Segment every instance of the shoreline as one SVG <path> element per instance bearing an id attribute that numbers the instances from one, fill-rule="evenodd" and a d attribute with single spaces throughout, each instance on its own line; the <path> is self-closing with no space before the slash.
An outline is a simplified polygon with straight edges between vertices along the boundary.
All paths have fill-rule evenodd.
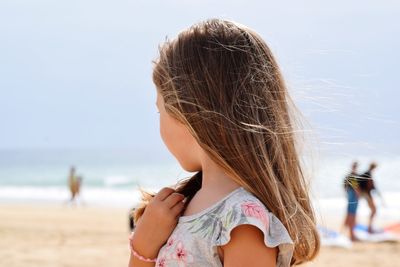
<path id="1" fill-rule="evenodd" d="M 49 206 L 47 207 L 72 206 L 68 203 L 69 197 L 69 193 L 66 187 L 42 188 L 34 188 L 0 187 L 0 205 L 18 205 L 23 206 L 27 204 L 33 206 Z M 113 188 L 92 188 L 86 187 L 82 189 L 82 194 L 78 199 L 78 206 L 82 207 L 104 209 L 115 209 L 123 211 L 128 211 L 136 205 L 140 200 L 140 191 L 136 188 L 117 189 Z M 346 207 L 346 200 L 343 195 L 333 198 L 318 198 L 314 197 L 312 201 L 316 215 L 317 221 L 319 225 L 328 227 L 334 230 L 339 230 L 345 215 Z M 384 195 L 386 204 L 382 202 L 381 199 L 377 198 L 377 207 L 376 226 L 382 227 L 395 222 L 400 222 L 400 194 L 395 192 L 388 192 Z M 358 221 L 365 224 L 369 214 L 369 210 L 365 200 L 361 200 L 359 205 L 358 216 Z"/>

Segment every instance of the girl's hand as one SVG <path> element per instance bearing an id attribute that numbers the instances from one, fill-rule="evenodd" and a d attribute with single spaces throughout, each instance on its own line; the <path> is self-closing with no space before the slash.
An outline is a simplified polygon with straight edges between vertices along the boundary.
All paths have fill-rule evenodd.
<path id="1" fill-rule="evenodd" d="M 135 251 L 146 258 L 156 258 L 160 249 L 166 242 L 177 224 L 179 217 L 185 206 L 183 202 L 184 195 L 177 193 L 172 188 L 162 188 L 159 192 L 150 202 L 145 209 L 135 228 L 131 243 Z"/>

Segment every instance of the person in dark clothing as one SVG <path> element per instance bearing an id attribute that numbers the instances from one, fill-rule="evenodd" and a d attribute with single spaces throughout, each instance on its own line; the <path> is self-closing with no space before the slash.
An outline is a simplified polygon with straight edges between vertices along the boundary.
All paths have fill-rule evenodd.
<path id="1" fill-rule="evenodd" d="M 371 211 L 369 221 L 368 228 L 368 230 L 371 234 L 373 231 L 372 227 L 374 216 L 375 218 L 376 212 L 376 207 L 374 199 L 371 193 L 372 191 L 376 189 L 374 181 L 372 177 L 372 172 L 376 169 L 377 165 L 375 162 L 372 162 L 369 167 L 369 168 L 366 172 L 359 176 L 358 180 L 359 188 L 361 193 L 361 197 L 365 198 L 368 204 L 370 211 Z"/>
<path id="2" fill-rule="evenodd" d="M 346 217 L 344 222 L 344 226 L 349 229 L 349 233 L 351 241 L 356 241 L 357 239 L 354 234 L 354 228 L 356 224 L 356 215 L 358 206 L 358 202 L 360 194 L 358 175 L 357 172 L 358 162 L 352 162 L 351 172 L 345 177 L 344 183 L 344 187 L 347 197 L 348 204 L 347 205 L 347 210 Z"/>
<path id="3" fill-rule="evenodd" d="M 129 213 L 128 220 L 129 218 L 129 228 L 131 232 L 134 230 L 135 226 L 133 215 L 133 214 L 135 210 L 135 208 L 132 208 Z"/>

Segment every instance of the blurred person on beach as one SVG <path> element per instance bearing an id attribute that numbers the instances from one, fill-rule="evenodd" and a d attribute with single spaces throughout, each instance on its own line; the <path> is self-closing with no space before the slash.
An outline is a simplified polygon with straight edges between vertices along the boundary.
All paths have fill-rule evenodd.
<path id="1" fill-rule="evenodd" d="M 132 208 L 131 210 L 130 208 L 130 211 L 128 215 L 129 225 L 130 232 L 131 231 L 133 231 L 135 227 L 134 217 L 135 209 L 136 208 Z"/>
<path id="2" fill-rule="evenodd" d="M 349 236 L 352 241 L 357 241 L 354 232 L 354 228 L 356 225 L 356 217 L 359 200 L 360 194 L 360 190 L 358 180 L 357 167 L 358 169 L 358 162 L 356 161 L 352 163 L 350 173 L 345 177 L 344 184 L 344 188 L 346 193 L 347 199 L 347 211 L 344 223 L 344 226 L 349 229 Z"/>
<path id="3" fill-rule="evenodd" d="M 269 48 L 260 35 L 248 27 L 228 20 L 210 19 L 194 25 L 180 33 L 175 39 L 167 41 L 161 46 L 158 59 L 154 62 L 153 77 L 157 94 L 156 106 L 159 112 L 161 138 L 185 171 L 196 173 L 191 177 L 180 182 L 172 188 L 165 187 L 155 194 L 143 193 L 143 201 L 135 211 L 135 228 L 130 237 L 131 256 L 129 262 L 129 267 L 154 266 L 273 266 L 288 267 L 312 260 L 319 251 L 320 241 L 315 222 L 315 218 L 297 146 L 297 135 L 300 131 L 295 123 L 298 112 L 291 101 L 280 70 Z"/>
<path id="4" fill-rule="evenodd" d="M 81 190 L 82 180 L 83 179 L 81 176 L 77 176 L 76 174 L 76 170 L 74 166 L 73 165 L 70 169 L 70 172 L 68 178 L 68 186 L 71 196 L 70 200 L 69 201 L 70 203 L 75 204 L 79 195 Z"/>
<path id="5" fill-rule="evenodd" d="M 77 176 L 75 188 L 75 197 L 76 199 L 81 198 L 81 191 L 82 187 L 83 177 L 79 175 L 80 176 Z"/>
<path id="6" fill-rule="evenodd" d="M 373 220 L 376 214 L 377 210 L 373 195 L 372 196 L 372 191 L 377 191 L 374 180 L 373 179 L 372 172 L 377 168 L 377 164 L 375 162 L 371 162 L 369 166 L 368 170 L 359 176 L 358 181 L 359 188 L 361 193 L 361 197 L 365 198 L 367 202 L 368 206 L 370 210 L 370 214 L 368 226 L 368 231 L 369 233 L 373 233 Z"/>

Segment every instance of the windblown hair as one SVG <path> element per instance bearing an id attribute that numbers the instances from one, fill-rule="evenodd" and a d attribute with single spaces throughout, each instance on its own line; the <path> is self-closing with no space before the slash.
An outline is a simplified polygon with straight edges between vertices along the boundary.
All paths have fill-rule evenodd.
<path id="1" fill-rule="evenodd" d="M 185 125 L 204 151 L 239 184 L 252 193 L 273 213 L 280 219 L 287 229 L 295 245 L 292 265 L 296 265 L 313 259 L 319 251 L 320 243 L 315 224 L 315 217 L 307 189 L 308 185 L 303 173 L 298 148 L 298 132 L 293 114 L 294 106 L 289 97 L 287 89 L 278 66 L 269 48 L 259 35 L 249 28 L 231 21 L 211 19 L 197 24 L 182 32 L 173 41 L 167 41 L 161 46 L 159 58 L 155 61 L 153 80 L 165 103 L 165 109 L 170 115 Z M 202 171 L 177 185 L 177 191 L 183 194 L 190 200 L 201 187 Z M 146 206 L 146 201 L 136 210 L 136 220 L 140 217 Z M 151 195 L 146 195 L 145 200 L 150 200 Z"/>

